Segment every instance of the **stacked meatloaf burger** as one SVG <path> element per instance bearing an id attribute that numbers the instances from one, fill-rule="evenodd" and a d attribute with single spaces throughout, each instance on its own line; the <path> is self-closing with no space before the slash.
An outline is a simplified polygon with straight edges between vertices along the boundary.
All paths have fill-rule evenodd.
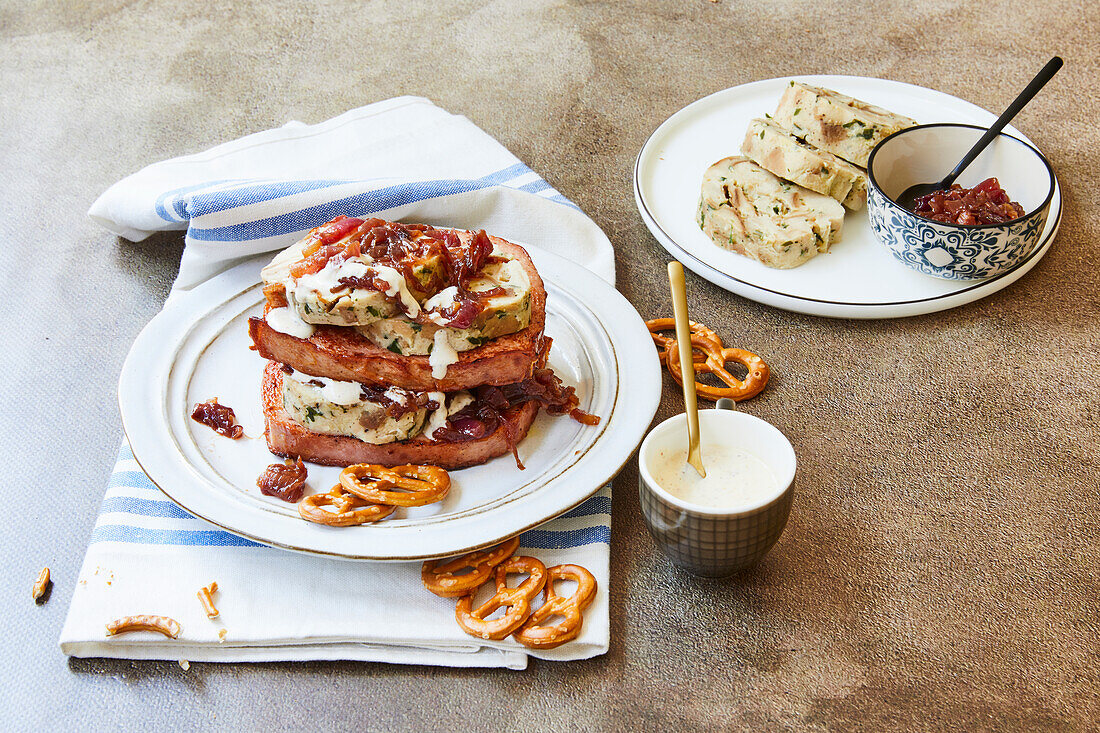
<path id="1" fill-rule="evenodd" d="M 267 442 L 272 453 L 328 465 L 375 464 L 428 464 L 450 469 L 479 464 L 511 450 L 519 464 L 518 446 L 542 406 L 553 414 L 567 414 L 592 425 L 599 419 L 580 410 L 573 388 L 564 386 L 546 365 L 551 340 L 544 335 L 546 289 L 524 248 L 485 233 L 338 216 L 278 255 L 262 272 L 266 302 L 264 317 L 249 319 L 249 333 L 259 354 L 269 360 L 262 382 Z"/>

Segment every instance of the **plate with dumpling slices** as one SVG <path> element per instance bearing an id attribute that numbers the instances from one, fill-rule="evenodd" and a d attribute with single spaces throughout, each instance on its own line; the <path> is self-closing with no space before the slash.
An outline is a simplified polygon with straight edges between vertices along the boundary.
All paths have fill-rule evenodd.
<path id="1" fill-rule="evenodd" d="M 849 76 L 793 76 L 754 82 L 719 91 L 682 108 L 657 127 L 640 150 L 634 169 L 634 194 L 643 221 L 666 251 L 698 275 L 740 296 L 775 307 L 818 316 L 871 319 L 902 317 L 940 311 L 969 303 L 1003 289 L 1027 273 L 1048 251 L 1061 222 L 1061 191 L 1056 188 L 1041 240 L 1031 255 L 1005 274 L 984 280 L 941 280 L 902 266 L 873 236 L 866 211 L 866 159 L 879 141 L 911 125 L 943 122 L 990 126 L 997 116 L 964 100 L 934 90 L 895 81 Z M 1009 125 L 1006 132 L 1034 145 L 1027 137 Z"/>

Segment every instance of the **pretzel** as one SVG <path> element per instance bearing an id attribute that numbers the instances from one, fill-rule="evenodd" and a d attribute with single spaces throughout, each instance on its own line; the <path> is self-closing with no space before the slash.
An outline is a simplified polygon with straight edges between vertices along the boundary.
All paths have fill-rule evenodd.
<path id="1" fill-rule="evenodd" d="M 32 589 L 32 596 L 36 603 L 42 603 L 47 590 L 50 584 L 50 572 L 49 567 L 44 567 L 40 572 Z"/>
<path id="2" fill-rule="evenodd" d="M 551 649 L 576 638 L 580 633 L 583 622 L 582 612 L 594 599 L 597 587 L 596 578 L 586 569 L 578 565 L 566 564 L 552 567 L 547 570 L 547 579 L 543 592 L 544 602 L 513 635 L 518 642 L 530 648 Z M 554 593 L 553 585 L 556 580 L 575 580 L 578 586 L 571 596 L 563 598 Z M 551 625 L 542 625 L 542 621 L 556 615 L 565 617 L 562 621 Z"/>
<path id="3" fill-rule="evenodd" d="M 449 493 L 450 477 L 444 469 L 433 466 L 402 465 L 391 468 L 370 464 L 357 464 L 345 468 L 340 475 L 340 483 L 344 490 L 372 503 L 406 507 L 422 506 L 442 500 Z"/>
<path id="4" fill-rule="evenodd" d="M 344 491 L 341 485 L 336 485 L 328 493 L 311 495 L 304 498 L 298 503 L 299 514 L 308 521 L 331 526 L 352 526 L 375 522 L 388 516 L 394 511 L 394 507 L 371 503 L 355 495 Z M 333 507 L 333 512 L 322 507 Z"/>
<path id="5" fill-rule="evenodd" d="M 207 617 L 211 619 L 215 618 L 219 615 L 219 611 L 215 606 L 211 596 L 218 591 L 218 586 L 217 582 L 213 582 L 207 586 L 203 587 L 197 592 L 197 596 L 205 612 Z"/>
<path id="6" fill-rule="evenodd" d="M 495 567 L 513 555 L 520 545 L 518 536 L 488 549 L 471 552 L 449 560 L 424 562 L 422 566 L 422 582 L 429 591 L 441 597 L 460 597 L 473 592 L 487 580 Z"/>
<path id="7" fill-rule="evenodd" d="M 495 569 L 496 593 L 476 610 L 471 611 L 475 590 L 459 599 L 455 611 L 456 620 L 461 628 L 470 635 L 487 640 L 502 640 L 524 624 L 530 612 L 530 603 L 544 587 L 546 580 L 546 569 L 543 563 L 534 557 L 510 557 Z M 507 575 L 526 572 L 530 576 L 516 588 L 507 587 Z M 499 608 L 505 608 L 506 612 L 501 618 L 485 620 Z"/>
<path id="8" fill-rule="evenodd" d="M 107 636 L 112 636 L 122 633 L 133 631 L 151 631 L 158 632 L 170 638 L 177 638 L 181 630 L 180 624 L 173 619 L 165 616 L 145 615 L 135 615 L 121 618 L 106 624 Z"/>
<path id="9" fill-rule="evenodd" d="M 764 389 L 770 376 L 770 368 L 759 356 L 746 350 L 726 347 L 716 333 L 704 325 L 689 321 L 690 328 L 694 370 L 696 374 L 706 373 L 715 374 L 727 387 L 716 387 L 696 381 L 696 392 L 698 396 L 714 401 L 725 398 L 741 401 L 754 397 Z M 682 369 L 680 369 L 678 344 L 675 338 L 661 336 L 659 332 L 674 328 L 673 319 L 665 318 L 646 321 L 655 345 L 665 350 L 661 356 L 674 380 L 679 384 L 683 383 Z M 747 377 L 742 381 L 733 376 L 724 366 L 731 362 L 741 363 L 747 370 Z"/>
<path id="10" fill-rule="evenodd" d="M 677 348 L 675 337 L 662 336 L 661 331 L 675 331 L 676 327 L 674 318 L 660 318 L 646 321 L 646 325 L 656 346 L 666 351 Z M 697 335 L 715 343 L 721 348 L 722 344 L 721 340 L 717 333 L 705 325 L 688 320 L 690 334 Z"/>

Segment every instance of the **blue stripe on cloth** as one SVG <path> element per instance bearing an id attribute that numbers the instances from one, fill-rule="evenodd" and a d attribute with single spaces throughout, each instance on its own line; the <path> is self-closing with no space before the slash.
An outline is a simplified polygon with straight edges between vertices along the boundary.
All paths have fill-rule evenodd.
<path id="1" fill-rule="evenodd" d="M 101 507 L 101 513 L 110 512 L 123 512 L 135 515 L 166 518 L 197 519 L 172 502 L 131 497 L 119 497 L 106 497 Z"/>
<path id="2" fill-rule="evenodd" d="M 176 197 L 205 188 L 240 179 L 219 179 L 221 180 L 207 181 L 199 184 L 195 184 L 171 190 L 160 195 L 155 202 L 155 209 L 158 215 L 164 220 L 173 223 L 179 223 L 186 220 L 186 216 L 185 212 L 181 212 L 179 218 L 173 217 L 168 211 L 165 206 L 165 202 L 172 197 Z M 177 200 L 174 205 L 178 208 L 180 202 Z"/>
<path id="3" fill-rule="evenodd" d="M 108 488 L 125 487 L 133 487 L 153 489 L 157 488 L 144 472 L 138 471 L 117 471 L 109 478 Z"/>
<path id="4" fill-rule="evenodd" d="M 610 545 L 610 530 L 609 526 L 596 526 L 567 531 L 535 530 L 530 530 L 520 535 L 521 546 L 533 549 L 567 549 L 601 542 Z"/>
<path id="5" fill-rule="evenodd" d="M 601 496 L 597 495 L 592 497 L 576 507 L 561 515 L 559 518 L 572 518 L 596 515 L 597 514 L 610 514 L 611 510 L 611 498 L 606 496 Z"/>
<path id="6" fill-rule="evenodd" d="M 138 544 L 193 546 L 240 547 L 266 547 L 266 546 L 220 530 L 198 530 L 152 529 L 112 524 L 97 526 L 92 535 L 91 544 L 102 542 L 120 542 Z"/>
<path id="7" fill-rule="evenodd" d="M 234 208 L 276 199 L 311 191 L 355 182 L 346 180 L 306 180 L 301 181 L 267 182 L 253 182 L 228 190 L 221 190 L 209 193 L 203 192 L 193 196 L 187 208 L 186 218 L 192 219 L 205 215 L 221 212 Z"/>
<path id="8" fill-rule="evenodd" d="M 497 184 L 534 172 L 529 167 L 522 163 L 518 163 L 496 172 L 485 175 L 477 180 L 488 183 Z"/>
<path id="9" fill-rule="evenodd" d="M 340 214 L 351 216 L 366 215 L 426 199 L 489 188 L 497 184 L 478 180 L 438 180 L 401 184 L 359 194 L 276 216 L 221 227 L 205 228 L 190 227 L 187 237 L 197 241 L 238 242 L 272 237 L 301 231 L 321 225 Z"/>
<path id="10" fill-rule="evenodd" d="M 518 187 L 519 190 L 531 193 L 537 193 L 552 188 L 549 183 L 541 179 Z"/>
<path id="11" fill-rule="evenodd" d="M 569 206 L 583 213 L 579 206 L 564 196 L 559 193 L 547 199 L 555 202 Z"/>
<path id="12" fill-rule="evenodd" d="M 394 185 L 278 215 L 221 227 L 191 227 L 187 237 L 201 241 L 239 242 L 294 233 L 323 224 L 338 214 L 356 216 L 372 214 L 378 211 L 432 198 L 488 188 L 534 172 L 524 164 L 518 163 L 475 180 L 455 179 L 414 182 Z M 225 211 L 236 207 L 232 201 L 226 201 L 222 191 L 202 195 L 189 208 L 192 218 L 205 213 Z M 236 205 L 247 205 L 289 194 L 281 191 L 275 184 L 267 183 L 243 188 L 237 195 L 243 198 Z M 517 189 L 528 191 L 546 190 L 552 187 L 540 179 Z M 290 187 L 299 186 L 302 191 L 310 190 L 311 181 L 285 184 Z M 562 203 L 578 208 L 559 194 Z M 343 182 L 335 181 L 326 184 L 335 185 Z M 264 190 L 270 195 L 264 199 Z M 300 192 L 287 189 L 291 193 Z"/>

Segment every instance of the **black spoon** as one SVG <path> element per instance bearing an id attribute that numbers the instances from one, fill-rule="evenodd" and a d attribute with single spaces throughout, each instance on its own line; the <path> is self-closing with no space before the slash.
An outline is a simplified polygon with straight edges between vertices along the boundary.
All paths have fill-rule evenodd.
<path id="1" fill-rule="evenodd" d="M 916 199 L 939 190 L 948 189 L 957 178 L 1002 130 L 1054 75 L 1063 65 L 1062 59 L 1056 56 L 1049 61 L 1020 94 L 1006 109 L 949 174 L 938 183 L 920 183 L 910 186 L 897 197 L 896 202 L 911 212 L 914 208 Z"/>

